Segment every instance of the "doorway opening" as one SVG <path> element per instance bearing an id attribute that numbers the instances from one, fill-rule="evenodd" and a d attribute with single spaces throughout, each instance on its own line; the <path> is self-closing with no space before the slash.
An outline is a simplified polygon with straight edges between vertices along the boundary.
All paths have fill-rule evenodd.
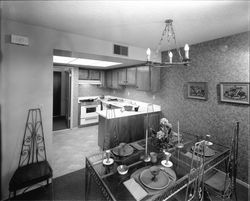
<path id="1" fill-rule="evenodd" d="M 71 127 L 71 81 L 72 83 L 71 76 L 71 69 L 66 69 L 62 67 L 54 67 L 53 70 L 53 131 L 68 129 Z"/>

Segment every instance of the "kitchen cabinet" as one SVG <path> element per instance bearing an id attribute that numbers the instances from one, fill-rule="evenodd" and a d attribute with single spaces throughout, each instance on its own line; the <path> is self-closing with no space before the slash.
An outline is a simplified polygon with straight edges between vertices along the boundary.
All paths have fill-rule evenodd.
<path id="1" fill-rule="evenodd" d="M 118 81 L 119 85 L 126 85 L 127 83 L 127 74 L 126 76 L 127 72 L 127 69 L 125 68 L 121 69 L 119 69 L 118 74 Z"/>
<path id="2" fill-rule="evenodd" d="M 147 66 L 143 66 L 141 67 L 137 67 L 137 78 L 136 80 L 137 90 L 147 91 L 156 92 L 160 90 L 160 68 L 155 68 Z"/>
<path id="3" fill-rule="evenodd" d="M 127 68 L 126 73 L 126 77 L 127 85 L 134 85 L 135 87 L 136 83 L 137 73 L 137 68 Z"/>
<path id="4" fill-rule="evenodd" d="M 89 79 L 92 80 L 100 80 L 100 71 L 96 70 L 89 70 Z"/>
<path id="5" fill-rule="evenodd" d="M 150 128 L 151 129 L 157 132 L 160 130 L 160 122 L 161 114 L 159 113 L 151 113 L 147 116 L 146 114 L 144 117 L 144 133 L 145 133 L 147 128 L 149 128 L 149 132 L 150 132 Z M 148 134 L 151 135 L 151 133 Z"/>
<path id="6" fill-rule="evenodd" d="M 150 91 L 154 93 L 155 92 L 159 91 L 161 87 L 160 70 L 161 69 L 156 67 L 156 68 L 151 67 L 150 72 L 151 70 L 150 77 Z"/>
<path id="7" fill-rule="evenodd" d="M 106 87 L 108 88 L 112 88 L 112 70 L 108 70 L 110 71 L 106 71 L 105 75 L 106 73 Z"/>
<path id="8" fill-rule="evenodd" d="M 106 87 L 108 88 L 115 89 L 119 89 L 121 88 L 118 82 L 119 76 L 119 70 L 121 69 L 116 69 L 114 70 L 110 70 L 106 71 Z"/>
<path id="9" fill-rule="evenodd" d="M 119 89 L 123 88 L 120 86 L 136 86 L 137 90 L 146 91 L 156 92 L 160 90 L 160 68 L 154 68 L 147 66 L 141 66 L 143 67 L 131 68 L 115 69 L 106 71 L 106 87 L 109 88 L 115 89 Z"/>
<path id="10" fill-rule="evenodd" d="M 136 83 L 136 68 L 123 68 L 125 69 L 120 69 L 119 72 L 118 77 L 118 81 L 119 85 L 129 85 L 133 86 L 134 85 L 135 87 Z"/>
<path id="11" fill-rule="evenodd" d="M 142 67 L 137 67 L 137 81 L 136 79 L 137 90 L 148 91 L 150 90 L 150 70 L 149 66 L 144 66 Z"/>
<path id="12" fill-rule="evenodd" d="M 99 114 L 98 136 L 98 144 L 100 148 L 104 150 L 112 148 L 118 145 L 122 142 L 127 143 L 128 143 L 143 139 L 145 138 L 145 129 L 147 125 L 147 121 L 145 121 L 146 115 L 147 114 L 136 114 L 138 115 L 127 116 L 125 117 L 108 119 L 100 115 Z M 150 128 L 154 128 L 157 132 L 159 128 L 159 123 L 158 119 L 160 118 L 161 114 L 161 112 L 156 112 L 150 114 L 155 120 L 155 124 L 152 117 L 150 121 L 150 122 L 153 122 L 150 124 Z M 156 121 L 158 121 L 157 123 L 156 125 Z"/>
<path id="13" fill-rule="evenodd" d="M 118 78 L 119 70 L 118 69 L 116 70 L 112 70 L 112 88 L 115 89 L 119 89 L 120 87 L 118 83 Z"/>
<path id="14" fill-rule="evenodd" d="M 87 69 L 85 69 L 79 68 L 79 80 L 87 80 L 88 78 L 88 74 L 89 74 Z"/>
<path id="15" fill-rule="evenodd" d="M 100 71 L 98 70 L 87 69 L 79 68 L 79 80 L 100 80 Z"/>
<path id="16" fill-rule="evenodd" d="M 105 88 L 106 86 L 105 72 L 104 71 L 100 71 L 100 77 L 101 85 L 98 87 Z"/>

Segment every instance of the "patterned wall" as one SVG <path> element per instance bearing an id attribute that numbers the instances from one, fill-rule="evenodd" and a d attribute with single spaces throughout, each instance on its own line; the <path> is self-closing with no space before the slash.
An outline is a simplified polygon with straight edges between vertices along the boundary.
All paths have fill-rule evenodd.
<path id="1" fill-rule="evenodd" d="M 234 122 L 239 121 L 240 125 L 239 156 L 239 168 L 238 173 L 241 180 L 247 182 L 248 178 L 248 149 L 249 121 L 249 106 L 241 105 L 220 103 L 218 97 L 218 84 L 221 82 L 249 82 L 249 65 L 248 33 L 240 34 L 190 46 L 190 55 L 192 59 L 192 64 L 188 67 L 174 67 L 162 70 L 162 75 L 163 79 L 162 86 L 162 98 L 167 101 L 163 110 L 165 115 L 173 122 L 180 121 L 181 128 L 188 131 L 202 135 L 211 134 L 214 140 L 222 144 L 228 145 L 232 132 Z M 192 81 L 199 82 L 207 82 L 208 86 L 208 101 L 202 101 L 184 98 L 185 84 Z M 167 59 L 167 54 L 165 51 L 162 56 L 163 60 Z"/>
<path id="2" fill-rule="evenodd" d="M 94 95 L 103 92 L 104 96 L 108 94 L 131 99 L 140 100 L 146 102 L 150 102 L 161 105 L 164 116 L 167 117 L 176 130 L 178 119 L 180 123 L 180 129 L 192 133 L 202 135 L 211 134 L 213 139 L 222 144 L 228 145 L 232 132 L 234 122 L 240 121 L 239 164 L 238 178 L 246 182 L 248 179 L 248 152 L 249 118 L 249 106 L 220 103 L 218 100 L 218 84 L 221 82 L 249 82 L 249 66 L 248 33 L 243 33 L 190 46 L 190 56 L 192 60 L 192 64 L 188 67 L 184 66 L 175 66 L 168 68 L 162 68 L 161 75 L 161 91 L 154 94 L 148 92 L 138 91 L 133 88 L 126 88 L 125 90 L 99 91 L 95 91 L 95 88 L 88 89 L 83 90 L 79 89 L 79 94 L 83 95 L 87 91 Z M 208 100 L 204 101 L 184 98 L 186 82 L 207 82 L 208 88 Z M 167 57 L 167 53 L 163 52 L 162 57 L 164 61 Z"/>

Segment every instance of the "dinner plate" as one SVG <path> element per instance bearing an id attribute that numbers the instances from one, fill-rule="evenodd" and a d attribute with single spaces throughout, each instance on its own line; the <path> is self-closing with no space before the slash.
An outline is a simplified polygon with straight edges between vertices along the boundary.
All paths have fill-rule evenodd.
<path id="1" fill-rule="evenodd" d="M 122 148 L 118 147 L 120 146 L 113 148 L 112 152 L 116 155 L 119 156 L 128 156 L 132 154 L 134 150 L 132 146 L 131 148 L 131 146 L 127 144 L 128 145 L 126 145 Z"/>
<path id="2" fill-rule="evenodd" d="M 204 155 L 205 153 L 205 157 L 210 157 L 214 155 L 215 155 L 215 151 L 212 149 L 206 146 L 204 151 L 205 151 Z M 202 156 L 203 154 L 201 150 L 196 150 L 195 153 Z M 194 146 L 192 146 L 191 150 L 193 151 L 194 150 Z"/>
<path id="3" fill-rule="evenodd" d="M 145 186 L 151 189 L 156 190 L 160 190 L 166 188 L 169 184 L 170 180 L 169 177 L 165 171 L 161 170 L 160 170 L 158 175 L 156 176 L 157 180 L 153 181 L 152 180 L 153 175 L 151 173 L 149 168 L 147 168 L 140 173 L 139 178 L 141 183 Z"/>

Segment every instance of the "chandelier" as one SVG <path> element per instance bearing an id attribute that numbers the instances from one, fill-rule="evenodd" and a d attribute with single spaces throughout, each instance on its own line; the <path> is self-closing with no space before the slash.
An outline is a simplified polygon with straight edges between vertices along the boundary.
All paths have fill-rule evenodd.
<path id="1" fill-rule="evenodd" d="M 153 60 L 157 57 L 160 51 L 161 46 L 164 39 L 166 37 L 168 43 L 170 44 L 171 41 L 173 41 L 175 46 L 175 48 L 178 54 L 178 58 L 177 61 L 173 62 L 173 53 L 169 50 L 167 50 L 168 54 L 168 61 L 166 62 L 159 63 L 152 61 L 151 60 L 151 51 L 149 47 L 146 52 L 147 56 L 147 64 L 153 67 L 164 67 L 172 65 L 187 65 L 190 63 L 189 54 L 189 47 L 187 43 L 184 48 L 185 54 L 184 59 L 181 53 L 180 49 L 177 45 L 175 33 L 173 27 L 173 21 L 172 19 L 168 19 L 166 20 L 165 21 L 165 27 L 163 31 L 160 39 L 156 48 Z"/>

